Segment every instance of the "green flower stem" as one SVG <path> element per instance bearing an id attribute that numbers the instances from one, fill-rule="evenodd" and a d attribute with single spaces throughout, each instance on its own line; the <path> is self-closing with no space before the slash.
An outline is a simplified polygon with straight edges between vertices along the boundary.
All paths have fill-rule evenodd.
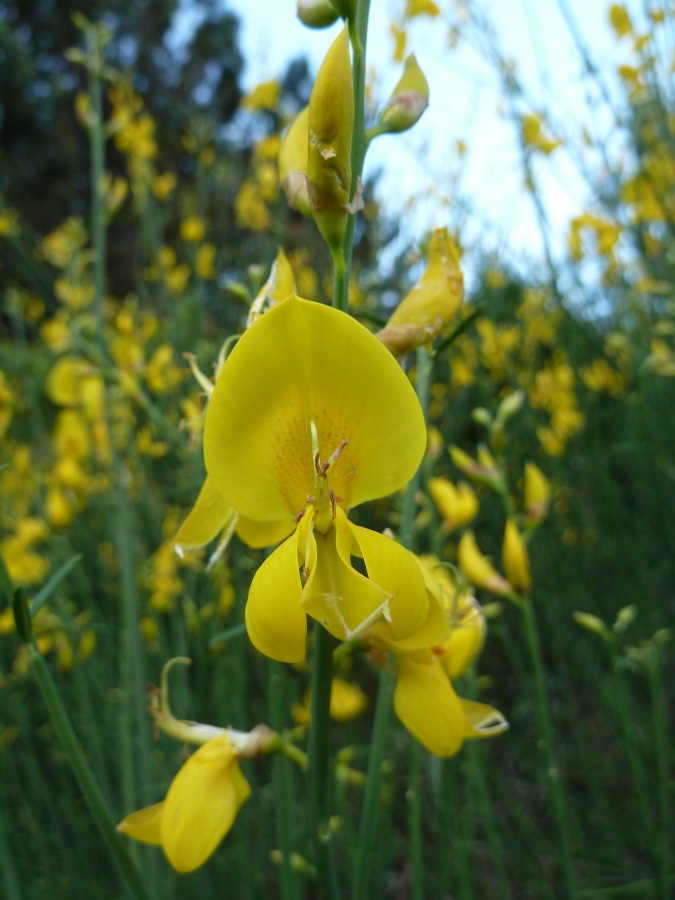
<path id="1" fill-rule="evenodd" d="M 382 762 L 388 721 L 394 685 L 394 677 L 382 668 L 379 673 L 379 683 L 368 763 L 367 776 L 352 889 L 352 900 L 364 900 L 367 879 L 371 858 L 371 853 L 375 832 L 378 805 L 380 796 Z"/>
<path id="2" fill-rule="evenodd" d="M 350 201 L 354 199 L 362 173 L 368 141 L 366 136 L 365 121 L 365 101 L 366 51 L 367 35 L 370 0 L 359 0 L 355 17 L 348 21 L 349 32 L 353 57 L 354 122 L 352 135 Z M 345 311 L 348 309 L 348 289 L 350 277 L 356 219 L 356 213 L 349 213 L 342 245 L 345 269 L 340 278 L 335 270 L 333 305 Z"/>
<path id="3" fill-rule="evenodd" d="M 410 837 L 410 854 L 412 870 L 412 900 L 424 900 L 424 869 L 422 845 L 420 792 L 421 785 L 422 747 L 415 739 L 412 744 L 408 794 L 408 829 Z"/>
<path id="4" fill-rule="evenodd" d="M 656 844 L 649 810 L 650 806 L 645 781 L 644 773 L 630 730 L 629 719 L 622 682 L 621 671 L 619 664 L 620 658 L 614 641 L 610 649 L 611 658 L 614 701 L 617 713 L 625 751 L 627 756 L 641 816 L 643 833 L 643 847 L 654 869 L 655 876 L 657 872 L 656 861 L 654 855 Z"/>
<path id="5" fill-rule="evenodd" d="M 660 868 L 659 891 L 660 900 L 670 900 L 671 896 L 670 869 L 671 861 L 671 790 L 669 782 L 669 759 L 670 751 L 667 720 L 668 713 L 665 705 L 661 675 L 661 663 L 659 657 L 659 649 L 654 647 L 654 658 L 649 667 L 649 681 L 652 707 L 654 735 L 657 759 L 657 768 L 660 818 Z"/>
<path id="6" fill-rule="evenodd" d="M 329 713 L 333 671 L 333 640 L 328 631 L 317 620 L 314 625 L 314 650 L 311 685 L 311 718 L 308 748 L 308 757 L 310 808 L 320 900 L 338 900 L 339 896 L 335 869 L 333 840 L 329 822 L 329 746 L 330 718 Z"/>
<path id="7" fill-rule="evenodd" d="M 51 717 L 52 722 L 79 783 L 89 807 L 117 862 L 128 887 L 136 900 L 151 900 L 151 896 L 146 889 L 122 836 L 116 830 L 115 825 L 100 789 L 90 769 L 59 695 L 46 662 L 36 647 L 30 642 L 27 647 L 36 676 Z"/>
<path id="8" fill-rule="evenodd" d="M 290 761 L 281 755 L 275 755 L 273 762 L 273 780 L 278 844 L 282 856 L 280 870 L 281 896 L 283 900 L 295 900 L 297 893 L 294 873 L 291 867 L 292 838 L 291 831 L 291 782 Z M 284 668 L 280 663 L 272 661 L 270 667 L 269 701 L 271 727 L 279 732 L 283 728 L 284 712 L 286 708 L 286 680 Z"/>
<path id="9" fill-rule="evenodd" d="M 348 285 L 349 281 L 345 262 L 344 255 L 335 253 L 333 256 L 334 274 L 333 293 L 333 306 L 344 312 L 348 312 Z"/>
<path id="10" fill-rule="evenodd" d="M 394 685 L 393 675 L 381 669 L 379 679 L 378 692 L 368 765 L 366 786 L 361 817 L 361 822 L 352 891 L 352 900 L 361 900 L 365 895 L 371 852 L 374 841 L 381 781 L 381 771 L 389 713 Z M 403 499 L 400 530 L 401 543 L 408 549 L 414 549 L 414 521 L 416 509 L 416 496 L 420 482 L 419 469 L 407 486 Z M 422 346 L 417 352 L 417 395 L 425 417 L 428 404 L 433 360 Z M 420 803 L 419 791 L 412 790 L 409 823 L 421 822 L 418 808 Z M 419 880 L 417 889 L 421 890 L 422 876 L 421 866 L 417 866 Z M 422 838 L 416 830 L 411 836 L 411 842 Z"/>
<path id="11" fill-rule="evenodd" d="M 100 44 L 99 28 L 95 25 L 89 25 L 85 33 L 88 61 L 88 88 L 92 118 L 90 128 L 90 165 L 92 220 L 92 243 L 94 252 L 93 261 L 95 300 L 95 311 L 99 340 L 103 341 L 103 303 L 106 287 L 106 257 L 107 251 L 106 212 L 102 190 L 105 165 L 105 141 L 103 117 L 101 71 L 103 63 L 103 49 Z"/>
<path id="12" fill-rule="evenodd" d="M 561 854 L 561 860 L 567 895 L 572 900 L 575 895 L 575 875 L 572 864 L 569 835 L 567 828 L 566 806 L 554 747 L 553 732 L 545 684 L 544 668 L 534 609 L 530 597 L 525 597 L 520 605 L 523 612 L 527 643 L 532 665 L 535 683 L 537 717 L 546 755 L 547 779 L 552 800 Z"/>

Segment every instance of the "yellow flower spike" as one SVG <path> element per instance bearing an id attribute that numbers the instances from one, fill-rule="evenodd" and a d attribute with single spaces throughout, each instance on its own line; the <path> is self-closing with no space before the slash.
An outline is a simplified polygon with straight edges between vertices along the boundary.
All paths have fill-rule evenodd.
<path id="1" fill-rule="evenodd" d="M 298 662 L 305 658 L 306 612 L 319 620 L 339 639 L 348 640 L 372 625 L 380 615 L 389 617 L 393 635 L 403 638 L 421 627 L 429 607 L 424 585 L 404 549 L 383 536 L 350 525 L 342 509 L 391 493 L 406 484 L 421 461 L 426 441 L 425 423 L 413 388 L 393 358 L 365 328 L 340 311 L 292 296 L 272 309 L 244 333 L 222 368 L 207 411 L 204 440 L 206 468 L 219 493 L 256 526 L 292 527 L 299 521 L 299 529 L 265 561 L 253 579 L 245 617 L 252 643 L 264 653 L 282 661 Z M 363 554 L 369 579 L 351 567 L 351 554 Z M 298 569 L 303 563 L 306 583 L 303 588 Z"/>
<path id="2" fill-rule="evenodd" d="M 321 29 L 330 26 L 338 19 L 340 14 L 334 5 L 328 0 L 298 0 L 297 5 L 297 15 L 301 22 L 310 28 Z"/>
<path id="3" fill-rule="evenodd" d="M 319 70 L 310 98 L 308 120 L 309 139 L 307 171 L 307 187 L 313 215 L 319 229 L 336 259 L 342 258 L 342 242 L 346 225 L 351 181 L 351 148 L 354 117 L 354 100 L 348 29 L 346 25 L 329 49 Z"/>
<path id="4" fill-rule="evenodd" d="M 467 483 L 460 482 L 456 488 L 448 479 L 438 477 L 429 479 L 429 489 L 434 502 L 443 519 L 444 527 L 449 531 L 459 527 L 471 521 L 477 514 L 479 507 L 479 503 L 475 493 Z"/>
<path id="5" fill-rule="evenodd" d="M 461 306 L 464 294 L 464 286 L 458 250 L 445 227 L 434 231 L 429 247 L 427 270 L 393 313 L 387 324 L 376 336 L 396 356 L 402 356 L 422 345 L 432 346 L 434 340 L 449 324 Z"/>
<path id="6" fill-rule="evenodd" d="M 247 328 L 251 326 L 263 313 L 267 309 L 286 299 L 295 292 L 295 286 L 293 270 L 289 261 L 283 250 L 279 248 L 276 259 L 272 265 L 268 279 L 251 305 L 247 320 Z"/>
<path id="7" fill-rule="evenodd" d="M 475 585 L 498 595 L 508 595 L 510 591 L 509 585 L 506 581 L 493 567 L 479 549 L 472 532 L 466 532 L 462 537 L 459 543 L 457 552 L 458 560 L 461 569 L 468 579 Z"/>
<path id="8" fill-rule="evenodd" d="M 440 757 L 449 757 L 458 752 L 464 739 L 465 721 L 460 701 L 437 656 L 430 650 L 397 656 L 397 676 L 393 702 L 396 714 L 408 731 L 431 752 Z"/>
<path id="9" fill-rule="evenodd" d="M 227 735 L 219 735 L 201 746 L 187 761 L 176 775 L 163 802 L 131 814 L 118 825 L 118 830 L 141 842 L 161 845 L 169 862 L 180 873 L 190 872 L 200 867 L 215 850 L 230 829 L 238 811 L 250 794 L 250 788 L 239 767 L 237 751 Z"/>
<path id="10" fill-rule="evenodd" d="M 525 466 L 525 512 L 528 524 L 535 525 L 542 521 L 546 514 L 550 503 L 551 490 L 549 482 L 541 471 L 535 464 L 528 462 Z"/>
<path id="11" fill-rule="evenodd" d="M 429 99 L 429 87 L 426 79 L 416 60 L 415 56 L 412 54 L 406 58 L 403 75 L 395 87 L 389 100 L 380 113 L 377 124 L 373 131 L 373 135 L 389 133 L 400 133 L 413 127 L 427 108 Z"/>
<path id="12" fill-rule="evenodd" d="M 345 723 L 361 715 L 368 706 L 368 698 L 357 685 L 350 683 L 339 677 L 334 677 L 332 683 L 330 701 L 330 716 L 337 722 Z"/>
<path id="13" fill-rule="evenodd" d="M 290 206 L 311 219 L 312 214 L 307 185 L 307 179 L 309 144 L 309 107 L 305 107 L 291 124 L 281 144 L 278 157 L 279 179 Z"/>
<path id="14" fill-rule="evenodd" d="M 528 595 L 532 582 L 530 570 L 529 556 L 526 547 L 515 523 L 510 518 L 506 523 L 502 552 L 504 571 L 509 582 L 515 591 L 522 596 Z"/>

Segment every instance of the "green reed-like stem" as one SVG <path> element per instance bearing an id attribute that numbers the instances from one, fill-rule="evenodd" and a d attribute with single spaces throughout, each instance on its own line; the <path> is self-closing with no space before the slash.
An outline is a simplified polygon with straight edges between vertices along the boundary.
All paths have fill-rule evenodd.
<path id="1" fill-rule="evenodd" d="M 99 786 L 91 771 L 59 694 L 46 662 L 33 642 L 28 642 L 26 646 L 54 728 L 63 746 L 66 755 L 79 783 L 89 807 L 118 864 L 125 881 L 136 900 L 150 900 L 150 895 L 146 889 L 126 845 L 118 832 Z"/>
<path id="2" fill-rule="evenodd" d="M 278 844 L 282 856 L 280 870 L 281 896 L 283 900 L 293 900 L 296 896 L 295 874 L 290 863 L 292 848 L 291 823 L 291 807 L 290 760 L 276 753 L 273 762 L 273 780 L 275 799 L 275 808 Z M 271 661 L 270 666 L 269 699 L 270 719 L 272 728 L 279 731 L 283 728 L 284 710 L 286 709 L 285 672 L 281 663 Z"/>
<path id="3" fill-rule="evenodd" d="M 410 837 L 410 855 L 412 871 L 412 900 L 424 900 L 424 869 L 421 826 L 421 804 L 420 799 L 421 785 L 422 747 L 415 739 L 412 744 L 411 755 L 411 765 L 408 785 L 408 829 Z"/>
<path id="4" fill-rule="evenodd" d="M 658 648 L 653 648 L 654 657 L 649 668 L 649 677 L 657 766 L 660 824 L 660 838 L 659 845 L 660 867 L 659 892 L 660 900 L 670 900 L 671 894 L 670 868 L 671 864 L 671 789 L 669 781 L 669 761 L 670 751 L 667 719 L 668 715 L 663 695 L 663 686 L 661 676 L 661 665 Z"/>
<path id="5" fill-rule="evenodd" d="M 629 716 L 627 711 L 624 691 L 621 681 L 620 659 L 614 644 L 611 649 L 611 658 L 614 700 L 625 750 L 628 760 L 642 821 L 643 837 L 643 844 L 645 851 L 653 866 L 656 875 L 656 867 L 654 855 L 655 843 L 652 821 L 649 810 L 649 803 L 644 774 L 636 748 L 630 732 Z"/>
<path id="6" fill-rule="evenodd" d="M 572 862 L 569 836 L 567 826 L 566 807 L 555 750 L 553 732 L 545 683 L 545 673 L 535 615 L 531 599 L 526 596 L 522 604 L 527 643 L 535 681 L 536 706 L 538 722 L 546 756 L 547 772 L 547 779 L 551 796 L 560 846 L 561 860 L 567 895 L 570 899 L 575 897 L 575 875 Z"/>
<path id="7" fill-rule="evenodd" d="M 311 718 L 308 747 L 308 765 L 311 818 L 320 900 L 335 900 L 339 897 L 335 870 L 333 841 L 329 820 L 329 767 L 330 701 L 333 672 L 333 640 L 330 634 L 317 620 L 314 625 L 314 649 L 311 686 Z"/>
<path id="8" fill-rule="evenodd" d="M 102 193 L 105 164 L 105 138 L 104 134 L 101 71 L 103 63 L 103 49 L 100 44 L 100 36 L 98 26 L 89 25 L 85 35 L 89 60 L 88 71 L 88 86 L 92 117 L 89 131 L 90 135 L 90 163 L 93 263 L 95 310 L 99 340 L 102 340 L 103 320 L 103 304 L 106 287 L 106 264 L 107 244 L 105 203 Z"/>
<path id="9" fill-rule="evenodd" d="M 375 835 L 381 780 L 381 771 L 389 712 L 393 693 L 393 677 L 388 671 L 380 670 L 376 708 L 368 764 L 367 778 L 362 811 L 358 846 L 352 888 L 352 900 L 361 900 L 365 895 L 371 852 Z M 403 499 L 400 530 L 401 543 L 408 549 L 412 549 L 414 544 L 414 521 L 416 509 L 416 496 L 420 481 L 419 469 L 407 486 Z M 423 347 L 417 350 L 417 395 L 425 415 L 428 405 L 433 360 Z M 413 808 L 420 803 L 419 792 L 412 791 L 410 806 L 411 824 L 419 818 L 419 810 Z M 419 871 L 419 889 L 421 889 L 423 871 Z"/>
<path id="10" fill-rule="evenodd" d="M 365 123 L 365 91 L 367 34 L 370 0 L 359 0 L 355 17 L 348 21 L 349 33 L 352 50 L 352 61 L 354 104 L 354 120 L 350 163 L 351 167 L 350 202 L 354 199 L 360 183 L 367 146 Z M 334 276 L 334 288 L 333 305 L 345 311 L 348 307 L 348 290 L 351 267 L 356 219 L 357 213 L 349 213 L 342 246 L 344 270 L 340 275 L 336 266 Z"/>

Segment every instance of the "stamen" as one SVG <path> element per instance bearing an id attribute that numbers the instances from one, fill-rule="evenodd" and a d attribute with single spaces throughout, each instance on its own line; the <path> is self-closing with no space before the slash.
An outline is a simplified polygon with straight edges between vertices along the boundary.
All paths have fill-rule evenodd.
<path id="1" fill-rule="evenodd" d="M 329 495 L 331 506 L 331 511 L 332 519 L 335 520 L 336 516 L 336 499 L 337 499 L 333 490 L 329 488 Z"/>
<path id="2" fill-rule="evenodd" d="M 302 569 L 303 574 L 306 580 L 310 574 L 310 568 L 306 565 L 310 555 L 311 541 L 317 516 L 317 511 L 314 507 L 312 518 L 309 525 L 305 548 L 304 563 Z"/>
<path id="3" fill-rule="evenodd" d="M 337 448 L 329 458 L 326 464 L 328 467 L 336 462 L 349 442 L 348 439 L 343 439 Z"/>
<path id="4" fill-rule="evenodd" d="M 294 517 L 294 521 L 297 525 L 298 524 L 304 516 L 306 512 L 306 508 L 304 508 Z"/>
<path id="5" fill-rule="evenodd" d="M 309 505 L 314 503 L 316 498 L 314 496 L 307 494 L 306 497 L 306 501 Z"/>
<path id="6" fill-rule="evenodd" d="M 320 460 L 319 451 L 315 452 L 314 461 L 315 469 L 319 477 L 325 477 L 328 470 L 340 457 L 345 447 L 349 443 L 348 439 L 343 439 L 335 451 L 323 462 Z"/>

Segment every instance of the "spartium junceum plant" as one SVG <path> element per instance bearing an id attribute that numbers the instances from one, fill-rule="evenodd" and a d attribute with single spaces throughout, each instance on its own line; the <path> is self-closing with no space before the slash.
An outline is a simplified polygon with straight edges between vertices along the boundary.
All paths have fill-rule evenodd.
<path id="1" fill-rule="evenodd" d="M 138 810 L 129 809 L 115 832 L 50 680 L 38 661 L 40 682 L 85 794 L 136 896 L 146 896 L 121 833 L 143 843 L 161 846 L 170 864 L 182 874 L 199 868 L 221 844 L 252 789 L 239 764 L 272 754 L 286 756 L 307 771 L 313 860 L 301 864 L 315 875 L 322 900 L 339 897 L 338 883 L 353 879 L 354 900 L 365 896 L 368 861 L 376 826 L 388 705 L 419 744 L 438 757 L 453 757 L 466 739 L 491 737 L 507 729 L 505 718 L 488 704 L 459 697 L 453 684 L 475 661 L 485 641 L 485 619 L 467 579 L 432 558 L 414 554 L 411 536 L 419 483 L 417 473 L 427 446 L 428 360 L 436 339 L 446 334 L 464 299 L 459 249 L 445 227 L 436 229 L 429 240 L 427 268 L 377 336 L 348 314 L 348 290 L 355 217 L 362 204 L 361 174 L 367 146 L 379 135 L 401 133 L 415 124 L 428 104 L 428 85 L 414 57 L 409 57 L 392 95 L 368 129 L 363 105 L 368 2 L 327 2 L 299 4 L 299 17 L 315 28 L 346 19 L 320 69 L 307 107 L 289 127 L 279 153 L 279 170 L 290 203 L 315 221 L 334 261 L 333 308 L 297 297 L 291 265 L 281 249 L 268 279 L 251 305 L 243 334 L 225 340 L 212 379 L 202 375 L 194 356 L 186 355 L 204 394 L 203 449 L 206 477 L 192 510 L 174 537 L 175 552 L 184 557 L 218 539 L 211 560 L 215 564 L 235 534 L 249 549 L 269 548 L 265 559 L 252 577 L 245 609 L 245 627 L 254 649 L 279 664 L 306 664 L 309 620 L 313 623 L 309 704 L 295 711 L 298 726 L 280 734 L 261 723 L 250 731 L 178 720 L 169 706 L 168 674 L 174 659 L 163 670 L 161 691 L 153 690 L 150 711 L 156 728 L 186 745 L 198 746 L 174 777 L 162 801 Z M 366 785 L 354 874 L 336 870 L 333 847 L 335 826 L 329 747 L 330 717 L 342 722 L 364 710 L 365 698 L 357 686 L 333 675 L 333 654 L 343 662 L 362 652 L 377 669 L 380 686 L 367 777 L 354 780 Z M 352 509 L 404 491 L 400 538 L 355 524 Z M 429 485 L 450 530 L 475 516 L 477 503 L 466 484 L 455 489 L 438 479 Z M 80 396 L 93 376 L 103 410 L 106 390 L 99 375 L 64 358 L 49 378 L 51 395 L 69 403 L 68 385 Z M 93 79 L 90 135 L 99 160 L 104 139 L 100 114 L 101 51 L 89 67 Z M 37 659 L 28 606 L 7 575 L 5 580 L 32 657 Z M 98 309 L 103 310 L 105 218 L 98 217 Z M 418 374 L 415 390 L 399 360 L 417 350 Z M 286 873 L 296 848 L 287 845 L 280 860 Z M 287 825 L 291 810 L 277 801 L 276 817 Z M 307 754 L 296 746 L 308 730 Z"/>

